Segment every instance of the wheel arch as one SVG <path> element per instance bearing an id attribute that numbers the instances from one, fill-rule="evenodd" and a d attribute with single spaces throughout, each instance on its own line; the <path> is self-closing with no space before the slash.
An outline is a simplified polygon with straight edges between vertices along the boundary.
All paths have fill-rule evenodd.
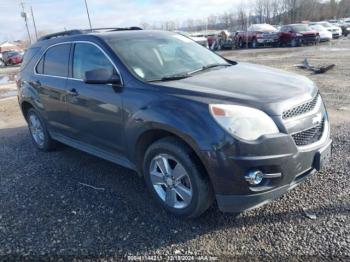
<path id="1" fill-rule="evenodd" d="M 188 138 L 187 138 L 181 134 L 178 134 L 176 131 L 165 128 L 161 128 L 157 127 L 159 128 L 145 130 L 138 136 L 137 141 L 134 148 L 134 154 L 135 164 L 138 172 L 140 176 L 143 176 L 142 168 L 143 164 L 143 160 L 147 149 L 154 143 L 159 140 L 167 137 L 171 137 L 176 139 L 190 149 L 195 160 L 197 160 L 202 169 L 205 174 L 210 180 L 210 176 L 204 160 L 201 156 L 199 148 L 196 146 L 195 142 Z"/>
<path id="2" fill-rule="evenodd" d="M 27 101 L 23 101 L 20 106 L 21 108 L 22 113 L 25 119 L 27 120 L 27 114 L 30 108 L 34 108 L 34 106 L 32 105 L 33 104 Z"/>

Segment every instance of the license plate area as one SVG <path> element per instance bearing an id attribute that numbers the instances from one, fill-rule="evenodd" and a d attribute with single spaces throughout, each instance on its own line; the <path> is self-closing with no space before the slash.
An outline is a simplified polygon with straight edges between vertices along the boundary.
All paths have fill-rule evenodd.
<path id="1" fill-rule="evenodd" d="M 321 149 L 317 152 L 316 153 L 314 161 L 314 168 L 318 171 L 319 171 L 323 170 L 325 166 L 329 163 L 331 157 L 332 151 L 331 143 L 330 142 L 327 146 Z"/>

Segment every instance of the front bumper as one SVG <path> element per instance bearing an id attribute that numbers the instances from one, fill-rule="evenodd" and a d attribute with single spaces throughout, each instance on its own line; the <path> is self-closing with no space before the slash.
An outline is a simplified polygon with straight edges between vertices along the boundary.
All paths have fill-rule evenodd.
<path id="1" fill-rule="evenodd" d="M 265 45 L 270 45 L 275 44 L 279 42 L 279 39 L 275 39 L 267 38 L 269 39 L 259 38 L 257 40 L 258 44 Z"/>
<path id="2" fill-rule="evenodd" d="M 278 186 L 274 186 L 270 189 L 264 190 L 261 192 L 250 194 L 235 195 L 217 194 L 216 195 L 217 202 L 220 210 L 224 212 L 232 212 L 237 213 L 253 209 L 261 206 L 268 203 L 273 200 L 281 196 L 298 185 L 300 183 L 312 175 L 316 172 L 316 168 L 319 169 L 319 164 L 316 160 L 318 152 L 322 152 L 331 147 L 332 141 L 328 140 L 324 145 L 316 150 L 309 151 L 304 153 L 309 155 L 309 157 L 305 159 L 301 159 L 300 165 L 308 165 L 305 163 L 311 163 L 310 167 L 307 170 L 300 173 L 296 173 L 292 178 L 292 180 L 285 183 L 282 182 L 283 179 L 281 178 Z M 293 170 L 288 170 L 291 174 L 294 172 L 293 167 L 289 166 L 288 168 Z M 283 168 L 285 173 L 285 167 Z M 312 159 L 312 162 L 309 160 Z M 282 163 L 279 164 L 283 165 Z"/>

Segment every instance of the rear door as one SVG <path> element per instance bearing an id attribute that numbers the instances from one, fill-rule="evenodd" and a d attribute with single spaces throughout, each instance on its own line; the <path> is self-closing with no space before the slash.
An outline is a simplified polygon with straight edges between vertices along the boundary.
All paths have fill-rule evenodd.
<path id="1" fill-rule="evenodd" d="M 72 71 L 71 76 L 68 80 L 68 86 L 71 93 L 68 100 L 70 113 L 70 124 L 73 137 L 75 139 L 113 154 L 122 152 L 122 136 L 123 132 L 122 111 L 122 101 L 121 96 L 123 91 L 122 87 L 116 87 L 109 84 L 87 84 L 83 82 L 85 72 L 96 69 L 106 69 L 117 74 L 117 70 L 103 49 L 97 45 L 90 42 L 78 42 L 74 44 L 72 59 Z"/>
<path id="2" fill-rule="evenodd" d="M 32 84 L 38 92 L 40 97 L 43 111 L 49 125 L 51 131 L 60 133 L 66 135 L 69 130 L 68 124 L 69 116 L 66 99 L 67 97 L 67 86 L 68 68 L 71 45 L 70 43 L 62 43 L 64 44 L 59 44 L 49 47 L 38 62 L 35 68 L 35 76 Z"/>

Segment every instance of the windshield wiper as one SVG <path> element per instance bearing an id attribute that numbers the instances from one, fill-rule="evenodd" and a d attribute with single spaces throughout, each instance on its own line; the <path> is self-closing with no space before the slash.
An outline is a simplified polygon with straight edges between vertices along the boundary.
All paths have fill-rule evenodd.
<path id="1" fill-rule="evenodd" d="M 160 79 L 149 80 L 148 82 L 152 82 L 167 81 L 178 80 L 186 78 L 191 77 L 192 74 L 212 68 L 223 66 L 231 66 L 231 64 L 221 64 L 217 63 L 215 64 L 211 64 L 204 66 L 199 69 L 189 72 L 180 74 L 176 74 L 163 77 Z"/>
<path id="2" fill-rule="evenodd" d="M 231 66 L 231 64 L 226 64 L 214 63 L 216 64 L 211 64 L 204 66 L 201 68 L 193 71 L 188 74 L 193 74 L 198 72 L 207 70 L 212 68 L 224 66 Z"/>
<path id="3" fill-rule="evenodd" d="M 186 73 L 182 74 L 176 74 L 163 77 L 161 79 L 157 79 L 148 81 L 149 82 L 166 81 L 178 80 L 190 77 L 190 74 L 189 73 Z"/>

